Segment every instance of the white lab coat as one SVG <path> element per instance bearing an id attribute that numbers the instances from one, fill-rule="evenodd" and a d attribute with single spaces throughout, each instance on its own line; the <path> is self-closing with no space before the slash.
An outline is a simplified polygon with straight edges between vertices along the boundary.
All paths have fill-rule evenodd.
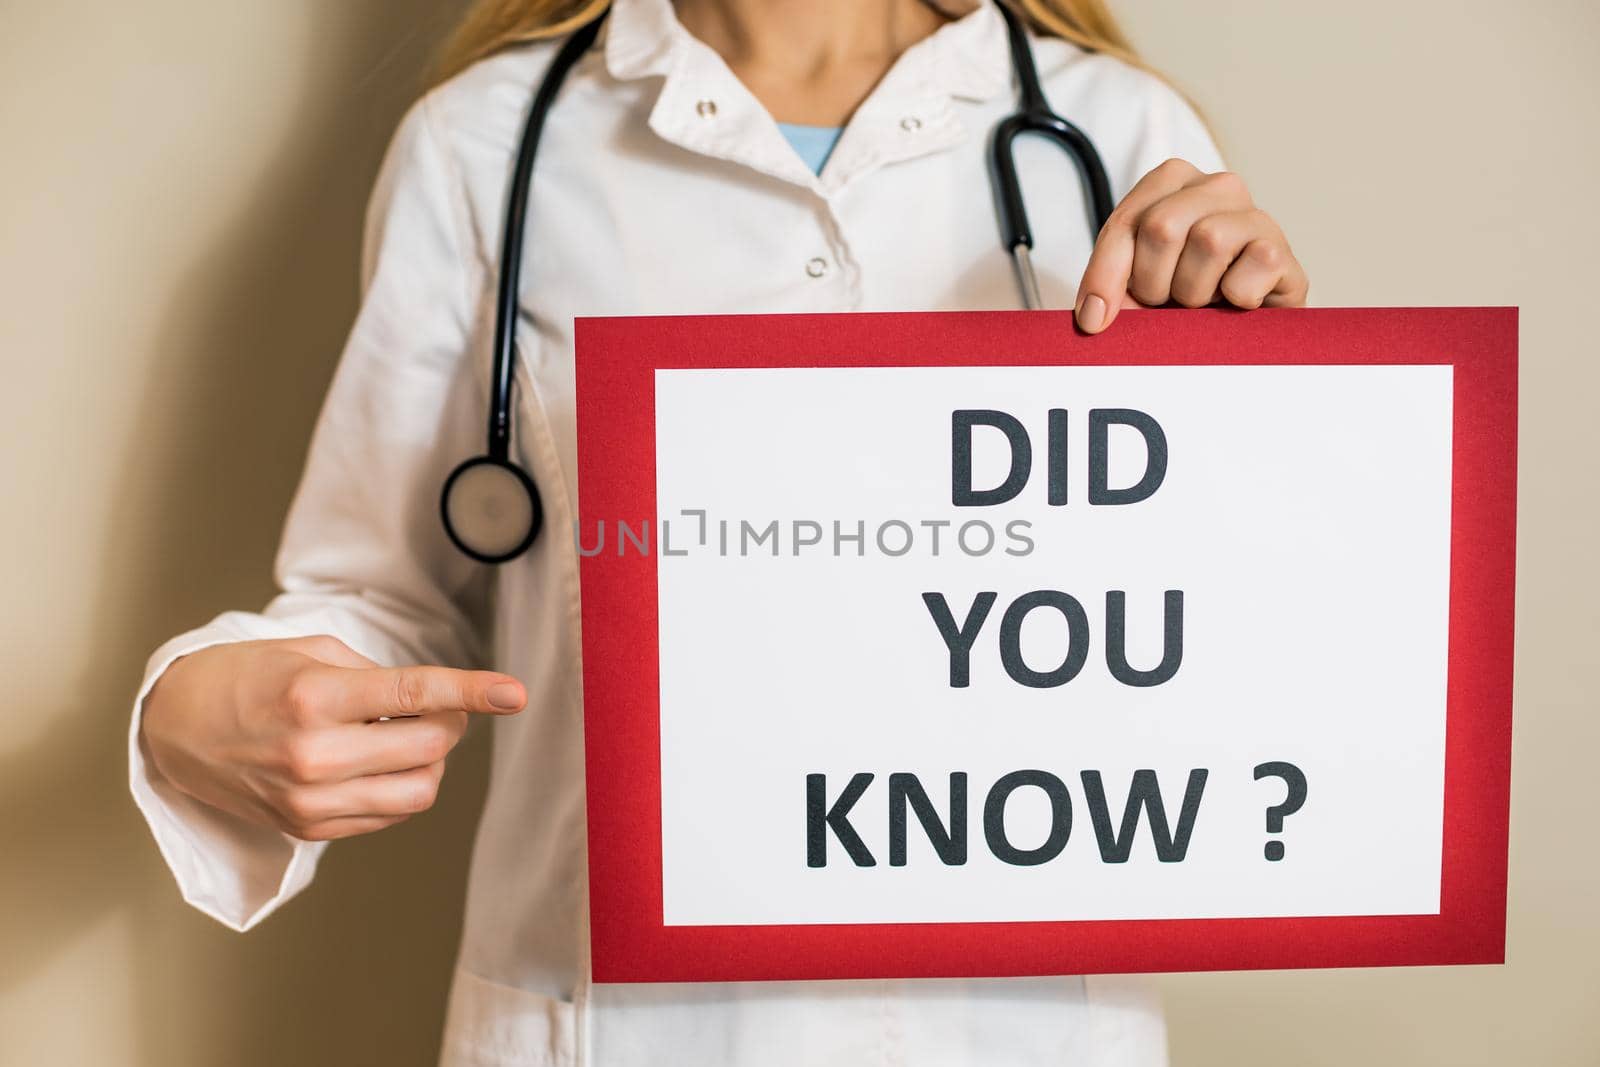
<path id="1" fill-rule="evenodd" d="M 155 651 L 136 702 L 129 748 L 133 794 L 188 902 L 235 929 L 248 930 L 309 884 L 323 849 L 215 812 L 174 790 L 143 761 L 137 740 L 139 703 L 175 657 L 217 642 L 328 633 L 382 664 L 489 665 L 523 679 L 531 698 L 524 714 L 495 721 L 491 787 L 474 851 L 464 935 L 442 1054 L 445 1064 L 746 1065 L 1152 1065 L 1166 1062 L 1161 1012 L 1137 984 L 1075 978 L 594 987 L 588 980 L 578 561 L 570 535 L 576 510 L 573 325 L 575 315 L 1011 308 L 1018 303 L 1010 261 L 1000 248 L 985 159 L 989 131 L 1015 104 L 1002 19 L 986 4 L 908 50 L 853 116 L 820 178 L 811 173 L 719 56 L 682 30 L 668 0 L 617 0 L 600 44 L 578 64 L 548 122 L 535 174 L 519 328 L 515 454 L 542 487 L 548 531 L 527 555 L 495 570 L 471 562 L 450 546 L 439 523 L 438 491 L 452 465 L 481 450 L 495 270 L 507 174 L 529 97 L 554 51 L 549 43 L 513 48 L 478 64 L 418 101 L 399 126 L 371 199 L 360 312 L 326 400 L 275 564 L 282 593 L 259 613 L 231 611 Z M 1035 45 L 1050 102 L 1086 130 L 1102 152 L 1117 197 L 1165 157 L 1180 156 L 1209 171 L 1221 165 L 1203 125 L 1174 91 L 1154 77 L 1050 38 Z M 1076 172 L 1053 147 L 1025 142 L 1019 150 L 1046 302 L 1069 305 L 1091 243 Z"/>

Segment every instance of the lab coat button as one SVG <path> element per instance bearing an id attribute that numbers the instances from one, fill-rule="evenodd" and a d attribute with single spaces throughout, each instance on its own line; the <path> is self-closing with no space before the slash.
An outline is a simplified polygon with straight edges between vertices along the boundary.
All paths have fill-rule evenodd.
<path id="1" fill-rule="evenodd" d="M 908 132 L 912 132 L 918 130 L 922 125 L 920 119 L 913 116 L 906 116 L 899 122 L 902 129 Z"/>
<path id="2" fill-rule="evenodd" d="M 695 106 L 696 112 L 700 117 L 712 117 L 716 115 L 717 111 L 717 106 L 714 100 L 705 99 L 697 102 Z"/>
<path id="3" fill-rule="evenodd" d="M 814 257 L 807 262 L 805 268 L 807 275 L 813 278 L 820 278 L 826 273 L 828 266 L 827 261 L 820 257 Z"/>

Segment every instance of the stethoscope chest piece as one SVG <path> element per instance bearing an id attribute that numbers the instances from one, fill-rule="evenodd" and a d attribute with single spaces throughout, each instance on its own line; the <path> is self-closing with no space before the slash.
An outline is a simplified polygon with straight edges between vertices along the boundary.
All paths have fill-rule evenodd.
<path id="1" fill-rule="evenodd" d="M 531 478 L 517 465 L 485 454 L 468 460 L 456 467 L 444 484 L 441 500 L 441 512 L 445 529 L 452 542 L 470 557 L 485 563 L 501 563 L 520 555 L 533 543 L 542 526 L 543 510 L 540 496 Z"/>

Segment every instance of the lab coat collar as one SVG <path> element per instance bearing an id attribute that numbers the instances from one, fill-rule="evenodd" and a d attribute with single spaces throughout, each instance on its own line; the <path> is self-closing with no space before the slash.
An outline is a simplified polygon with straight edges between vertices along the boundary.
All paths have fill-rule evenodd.
<path id="1" fill-rule="evenodd" d="M 918 53 L 913 62 L 921 62 L 934 87 L 944 89 L 951 96 L 979 101 L 988 100 L 1008 88 L 1011 78 L 1009 50 L 1004 22 L 990 0 L 982 0 L 907 52 Z M 620 81 L 672 74 L 676 60 L 684 50 L 705 46 L 692 37 L 677 19 L 671 0 L 613 0 L 604 40 L 607 71 Z"/>
<path id="2" fill-rule="evenodd" d="M 991 2 L 983 2 L 907 50 L 851 118 L 821 178 L 811 172 L 789 146 L 768 113 L 711 48 L 691 35 L 679 22 L 670 0 L 614 0 L 604 37 L 605 64 L 612 77 L 625 81 L 654 77 L 665 78 L 648 123 L 664 139 L 701 154 L 737 163 L 828 196 L 880 166 L 941 150 L 961 142 L 965 132 L 951 105 L 951 99 L 987 100 L 1008 88 L 1011 74 L 1004 22 Z"/>
<path id="3" fill-rule="evenodd" d="M 608 73 L 621 81 L 671 73 L 674 57 L 686 44 L 689 35 L 679 21 L 669 0 L 613 0 L 604 31 L 604 51 Z"/>

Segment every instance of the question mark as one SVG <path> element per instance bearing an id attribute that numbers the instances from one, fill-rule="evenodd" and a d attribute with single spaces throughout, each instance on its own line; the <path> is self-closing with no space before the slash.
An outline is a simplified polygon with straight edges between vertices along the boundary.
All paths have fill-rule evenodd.
<path id="1" fill-rule="evenodd" d="M 1290 763 L 1277 761 L 1260 764 L 1254 768 L 1254 778 L 1258 781 L 1265 777 L 1277 777 L 1282 779 L 1288 787 L 1286 798 L 1282 803 L 1266 808 L 1266 828 L 1269 833 L 1282 833 L 1284 818 L 1300 810 L 1307 797 L 1306 777 L 1298 767 Z M 1285 846 L 1281 840 L 1271 840 L 1264 845 L 1265 859 L 1276 862 L 1284 858 Z"/>

